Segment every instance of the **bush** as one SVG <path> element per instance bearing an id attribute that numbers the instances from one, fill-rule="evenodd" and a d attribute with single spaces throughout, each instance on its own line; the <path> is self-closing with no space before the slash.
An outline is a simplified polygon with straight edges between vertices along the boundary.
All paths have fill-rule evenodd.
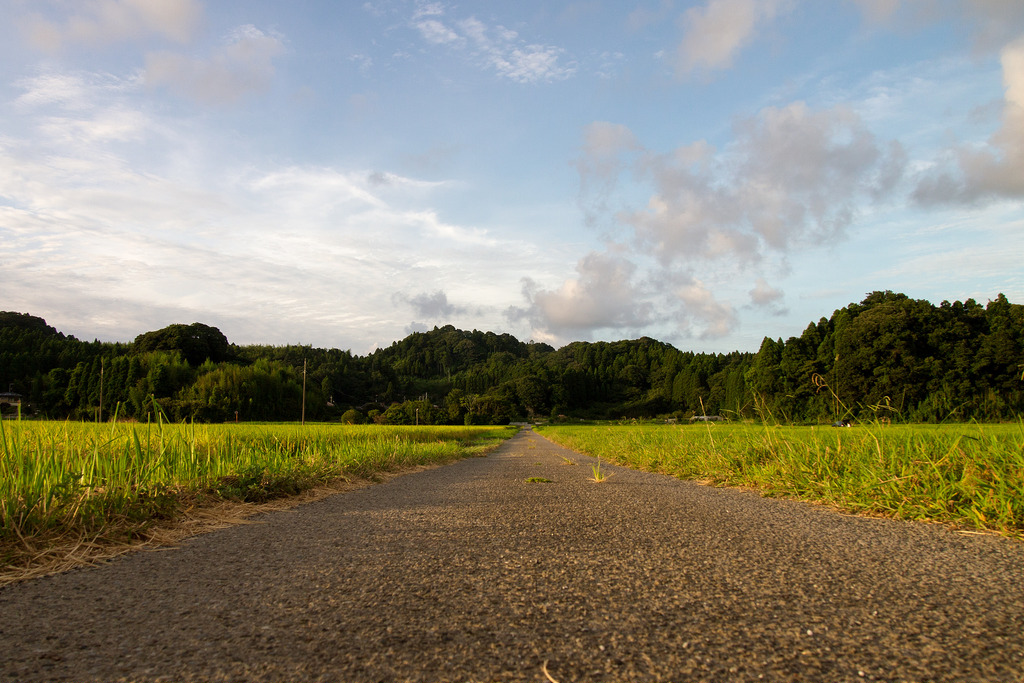
<path id="1" fill-rule="evenodd" d="M 345 424 L 350 424 L 354 425 L 363 424 L 366 422 L 366 418 L 362 413 L 355 409 L 350 409 L 341 415 L 341 422 Z"/>

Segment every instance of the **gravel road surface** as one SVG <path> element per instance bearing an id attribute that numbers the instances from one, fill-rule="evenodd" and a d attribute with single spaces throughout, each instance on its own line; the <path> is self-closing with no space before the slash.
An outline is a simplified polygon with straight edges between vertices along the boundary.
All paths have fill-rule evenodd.
<path id="1" fill-rule="evenodd" d="M 0 682 L 20 681 L 699 681 L 1024 681 L 1024 543 L 991 536 L 961 534 L 932 525 L 845 516 L 821 507 L 610 467 L 613 477 L 599 484 L 590 480 L 592 459 L 567 451 L 526 430 L 491 455 L 405 476 L 187 540 L 174 549 L 128 555 L 103 565 L 0 588 Z"/>

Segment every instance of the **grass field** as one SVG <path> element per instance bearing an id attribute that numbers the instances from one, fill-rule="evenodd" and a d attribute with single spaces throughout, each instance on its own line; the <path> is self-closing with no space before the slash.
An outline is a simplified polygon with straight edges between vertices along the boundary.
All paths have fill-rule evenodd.
<path id="1" fill-rule="evenodd" d="M 560 444 L 620 465 L 718 485 L 756 488 L 768 496 L 789 497 L 826 503 L 854 512 L 930 521 L 1024 537 L 1024 424 L 994 425 L 861 425 L 851 428 L 766 426 L 711 423 L 695 425 L 547 426 L 537 430 Z"/>
<path id="2" fill-rule="evenodd" d="M 203 425 L 0 421 L 0 568 L 21 561 L 48 544 L 84 537 L 91 542 L 123 542 L 142 535 L 153 521 L 172 519 L 183 509 L 219 500 L 260 501 L 293 494 L 343 477 L 371 478 L 379 473 L 421 465 L 435 464 L 483 452 L 515 433 L 514 427 L 400 427 L 321 425 Z"/>

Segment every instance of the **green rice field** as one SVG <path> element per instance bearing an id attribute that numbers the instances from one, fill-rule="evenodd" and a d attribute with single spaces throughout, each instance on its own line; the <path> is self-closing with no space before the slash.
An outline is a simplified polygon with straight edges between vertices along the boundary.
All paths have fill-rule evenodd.
<path id="1" fill-rule="evenodd" d="M 342 478 L 372 478 L 379 473 L 417 466 L 441 463 L 485 452 L 515 433 L 515 427 L 404 427 L 331 425 L 231 424 L 211 425 L 154 423 L 150 424 L 19 421 L 0 421 L 0 568 L 53 539 L 76 537 L 131 540 L 155 520 L 172 519 L 184 508 L 220 500 L 259 502 L 296 493 Z"/>
<path id="2" fill-rule="evenodd" d="M 615 464 L 723 486 L 751 487 L 769 496 L 797 498 L 832 505 L 848 511 L 943 523 L 961 528 L 986 530 L 1024 538 L 1024 424 L 895 425 L 863 424 L 851 428 L 775 426 L 709 423 L 684 425 L 547 426 L 537 429 L 545 436 L 561 444 Z"/>

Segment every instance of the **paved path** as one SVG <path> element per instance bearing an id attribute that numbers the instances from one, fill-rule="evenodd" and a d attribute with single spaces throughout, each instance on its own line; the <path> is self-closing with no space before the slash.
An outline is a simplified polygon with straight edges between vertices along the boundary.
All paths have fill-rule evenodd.
<path id="1" fill-rule="evenodd" d="M 962 535 L 931 525 L 849 517 L 818 507 L 619 469 L 604 484 L 589 482 L 591 460 L 560 448 L 526 431 L 493 454 L 402 477 L 188 540 L 175 550 L 138 553 L 92 568 L 0 589 L 0 681 L 546 681 L 543 664 L 554 681 L 1021 681 L 1024 676 L 1024 543 L 994 537 Z M 533 475 L 553 483 L 527 483 Z"/>

